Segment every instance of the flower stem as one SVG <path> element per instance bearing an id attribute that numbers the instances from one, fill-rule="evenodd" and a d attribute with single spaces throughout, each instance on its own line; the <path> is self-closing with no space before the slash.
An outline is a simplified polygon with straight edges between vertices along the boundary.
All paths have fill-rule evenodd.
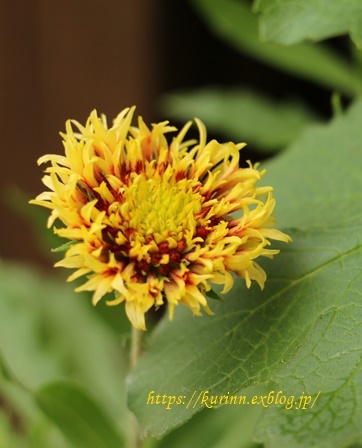
<path id="1" fill-rule="evenodd" d="M 144 331 L 137 330 L 132 324 L 131 342 L 130 355 L 130 368 L 133 369 L 137 363 L 138 360 L 143 350 Z"/>
<path id="2" fill-rule="evenodd" d="M 131 342 L 130 353 L 130 368 L 131 370 L 135 367 L 142 352 L 143 348 L 144 332 L 136 329 L 132 324 Z M 142 444 L 143 444 L 140 435 L 139 426 L 135 416 L 132 414 L 132 431 L 130 443 L 129 448 L 141 448 Z"/>

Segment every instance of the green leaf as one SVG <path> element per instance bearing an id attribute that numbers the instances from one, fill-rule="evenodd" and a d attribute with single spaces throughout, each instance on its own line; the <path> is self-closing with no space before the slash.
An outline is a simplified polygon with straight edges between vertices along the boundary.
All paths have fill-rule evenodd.
<path id="1" fill-rule="evenodd" d="M 331 88 L 340 90 L 347 95 L 354 95 L 358 92 L 362 92 L 362 81 L 353 72 L 353 68 L 326 47 L 303 43 L 288 47 L 283 46 L 269 42 L 261 42 L 258 35 L 258 19 L 243 1 L 235 0 L 191 0 L 195 6 L 205 18 L 213 31 L 228 41 L 238 49 L 281 70 Z"/>
<path id="2" fill-rule="evenodd" d="M 76 385 L 64 382 L 57 382 L 46 386 L 39 390 L 35 396 L 37 402 L 40 407 L 59 428 L 72 444 L 76 448 L 80 447 L 95 448 L 118 448 L 124 446 L 124 442 L 113 423 L 103 411 L 99 404 L 92 399 L 86 392 Z"/>
<path id="3" fill-rule="evenodd" d="M 307 39 L 316 41 L 344 34 L 349 33 L 357 46 L 362 48 L 362 33 L 361 29 L 362 21 L 362 5 L 360 1 L 351 0 L 256 0 L 254 5 L 256 11 L 261 13 L 261 36 L 265 39 L 288 45 L 300 42 Z"/>
<path id="4" fill-rule="evenodd" d="M 211 290 L 206 293 L 207 297 L 208 297 L 214 300 L 218 301 L 223 302 L 223 300 L 220 296 L 220 295 L 216 293 L 212 288 Z"/>
<path id="5" fill-rule="evenodd" d="M 52 252 L 63 252 L 67 251 L 70 247 L 79 242 L 77 241 L 73 241 L 73 240 L 65 243 L 60 246 L 51 249 Z"/>
<path id="6" fill-rule="evenodd" d="M 162 103 L 163 109 L 168 113 L 181 120 L 187 120 L 195 116 L 203 120 L 209 129 L 223 133 L 229 139 L 237 141 L 245 141 L 256 145 L 262 149 L 269 151 L 280 149 L 288 144 L 297 137 L 305 126 L 316 120 L 315 115 L 302 104 L 289 101 L 278 103 L 249 90 L 237 89 L 222 90 L 217 88 L 206 89 L 167 94 Z"/>
<path id="7" fill-rule="evenodd" d="M 269 382 L 269 390 L 282 391 L 286 396 L 320 395 L 314 406 L 305 411 L 289 410 L 275 404 L 264 410 L 265 418 L 256 435 L 269 447 L 286 446 L 340 447 L 362 440 L 362 408 L 358 405 L 362 400 L 362 309 L 361 238 L 362 216 L 361 210 L 362 180 L 360 169 L 362 165 L 362 101 L 358 101 L 345 115 L 335 119 L 327 126 L 317 126 L 310 129 L 288 150 L 268 164 L 265 182 L 274 186 L 278 205 L 278 227 L 295 227 L 289 231 L 293 239 L 292 245 L 278 244 L 282 252 L 272 260 L 265 260 L 262 264 L 269 276 L 263 292 L 254 284 L 248 291 L 242 281 L 238 281 L 222 303 L 212 303 L 215 316 L 192 317 L 189 309 L 178 307 L 173 323 L 164 320 L 152 336 L 146 351 L 129 379 L 129 406 L 135 413 L 145 434 L 160 436 L 183 424 L 203 407 L 202 397 L 187 407 L 191 397 L 198 397 L 204 390 L 216 395 L 248 393 L 247 387 Z M 152 390 L 155 394 L 181 396 L 185 404 L 166 410 L 165 406 L 146 404 Z"/>

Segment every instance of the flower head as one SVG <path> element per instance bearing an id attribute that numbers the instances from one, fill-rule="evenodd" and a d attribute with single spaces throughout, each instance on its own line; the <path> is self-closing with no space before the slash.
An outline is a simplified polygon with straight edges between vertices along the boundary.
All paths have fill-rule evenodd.
<path id="1" fill-rule="evenodd" d="M 250 163 L 248 168 L 239 168 L 239 152 L 246 144 L 222 143 L 213 140 L 207 143 L 205 126 L 196 119 L 200 136 L 198 142 L 183 140 L 192 122 L 188 122 L 169 144 L 165 135 L 177 130 L 166 122 L 154 124 L 150 130 L 139 117 L 137 128 L 131 125 L 135 108 L 122 110 L 109 129 L 105 117 L 92 112 L 85 126 L 73 120 L 66 122 L 66 132 L 62 135 L 66 155 L 45 155 L 37 163 L 51 162 L 42 181 L 50 191 L 44 192 L 31 202 L 51 209 L 48 228 L 58 219 L 63 227 L 54 229 L 57 234 L 73 242 L 64 259 L 55 265 L 75 269 L 68 281 L 87 275 L 87 281 L 75 291 L 94 291 L 93 304 L 97 303 L 106 293 L 115 291 L 115 299 L 107 302 L 109 306 L 125 302 L 127 316 L 136 328 L 145 330 L 145 313 L 152 307 L 168 303 L 170 319 L 173 315 L 175 306 L 181 303 L 190 307 L 194 314 L 201 315 L 201 309 L 212 315 L 206 296 L 211 283 L 224 285 L 222 293 L 226 293 L 233 285 L 232 272 L 245 280 L 247 287 L 254 279 L 262 289 L 267 275 L 255 260 L 260 256 L 271 257 L 280 251 L 269 249 L 271 239 L 289 242 L 289 236 L 271 227 L 273 223 L 272 213 L 275 205 L 271 187 L 255 187 L 256 182 L 265 174 Z"/>

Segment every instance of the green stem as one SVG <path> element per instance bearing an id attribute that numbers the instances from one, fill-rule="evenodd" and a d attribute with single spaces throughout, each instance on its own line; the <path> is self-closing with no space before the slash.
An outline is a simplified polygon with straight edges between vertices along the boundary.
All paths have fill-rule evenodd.
<path id="1" fill-rule="evenodd" d="M 133 369 L 136 365 L 141 354 L 143 350 L 144 332 L 136 329 L 132 324 L 131 342 L 130 355 L 130 369 Z M 137 421 L 134 415 L 132 415 L 132 436 L 130 442 L 129 448 L 141 448 L 142 444 L 143 444 L 140 435 L 139 426 Z"/>
<path id="2" fill-rule="evenodd" d="M 133 369 L 137 363 L 140 356 L 143 350 L 144 331 L 137 330 L 132 324 L 131 342 L 130 357 L 130 368 Z"/>

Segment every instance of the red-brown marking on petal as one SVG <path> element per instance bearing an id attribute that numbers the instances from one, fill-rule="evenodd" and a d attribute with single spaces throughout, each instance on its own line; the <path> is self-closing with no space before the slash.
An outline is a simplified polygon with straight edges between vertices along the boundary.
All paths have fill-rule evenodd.
<path id="1" fill-rule="evenodd" d="M 158 247 L 159 247 L 159 251 L 164 254 L 165 253 L 167 253 L 169 248 L 169 243 L 166 241 L 164 241 L 160 243 Z"/>
<path id="2" fill-rule="evenodd" d="M 158 265 L 160 261 L 162 258 L 162 254 L 158 252 L 159 253 L 156 253 L 152 254 L 151 259 L 151 263 L 154 265 Z"/>
<path id="3" fill-rule="evenodd" d="M 173 268 L 168 264 L 164 265 L 160 265 L 158 268 L 158 271 L 160 275 L 165 276 L 167 276 L 171 270 Z"/>
<path id="4" fill-rule="evenodd" d="M 169 252 L 169 262 L 172 263 L 179 263 L 181 260 L 181 256 L 179 252 L 175 250 Z"/>
<path id="5" fill-rule="evenodd" d="M 145 260 L 141 260 L 138 264 L 140 270 L 147 274 L 150 270 L 150 263 L 146 262 Z"/>
<path id="6" fill-rule="evenodd" d="M 196 236 L 201 237 L 203 239 L 205 239 L 207 236 L 209 232 L 208 231 L 204 226 L 197 226 L 196 229 Z"/>
<path id="7" fill-rule="evenodd" d="M 143 172 L 144 168 L 143 161 L 141 160 L 137 160 L 135 168 L 135 172 L 138 174 L 141 174 L 139 173 Z"/>
<path id="8" fill-rule="evenodd" d="M 177 250 L 180 254 L 181 253 L 185 250 L 186 246 L 186 241 L 184 240 L 179 240 L 181 241 L 178 241 L 177 246 Z"/>
<path id="9" fill-rule="evenodd" d="M 152 157 L 152 151 L 150 145 L 151 139 L 151 135 L 149 134 L 144 140 L 142 146 L 142 150 L 145 160 L 150 161 Z"/>
<path id="10" fill-rule="evenodd" d="M 133 234 L 135 233 L 135 229 L 132 228 L 132 227 L 128 227 L 130 228 L 125 229 L 124 234 L 126 238 L 128 238 Z"/>
<path id="11" fill-rule="evenodd" d="M 185 172 L 183 171 L 178 171 L 176 174 L 175 179 L 176 177 L 176 181 L 179 181 L 185 178 L 186 176 Z"/>
<path id="12" fill-rule="evenodd" d="M 198 217 L 196 218 L 201 218 L 207 215 L 207 213 L 211 210 L 211 206 L 206 206 L 208 207 L 203 207 L 201 211 L 196 215 Z"/>
<path id="13" fill-rule="evenodd" d="M 158 171 L 160 175 L 164 174 L 165 171 L 167 167 L 168 163 L 164 161 L 165 162 L 161 162 L 158 166 Z"/>

